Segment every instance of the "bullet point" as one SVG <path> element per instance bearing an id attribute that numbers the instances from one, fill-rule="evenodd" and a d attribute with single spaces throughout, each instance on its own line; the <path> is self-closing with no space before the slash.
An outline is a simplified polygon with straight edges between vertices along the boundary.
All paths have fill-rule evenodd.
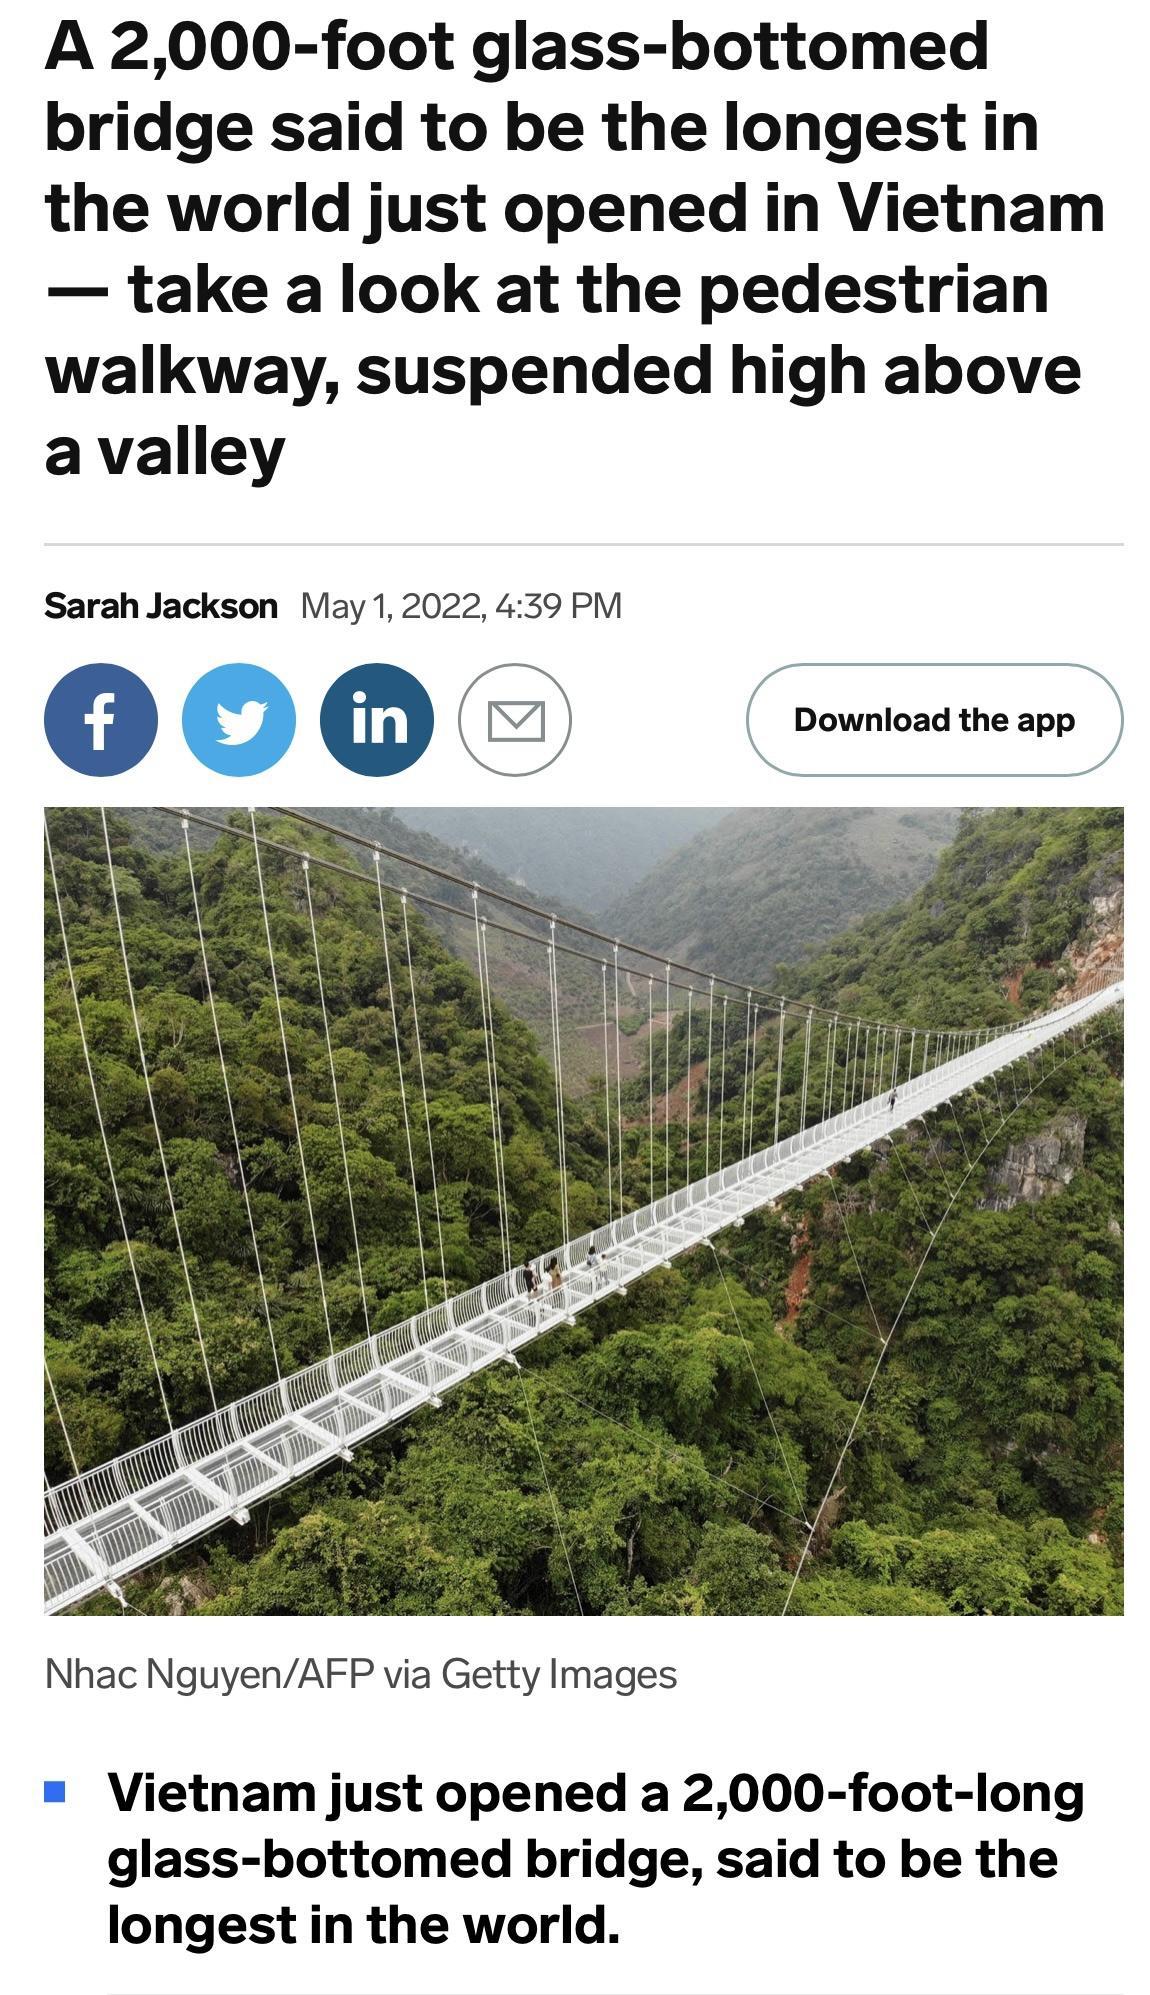
<path id="1" fill-rule="evenodd" d="M 64 1803 L 66 1798 L 65 1782 L 61 1780 L 46 1780 L 43 1784 L 43 1798 L 45 1803 Z"/>

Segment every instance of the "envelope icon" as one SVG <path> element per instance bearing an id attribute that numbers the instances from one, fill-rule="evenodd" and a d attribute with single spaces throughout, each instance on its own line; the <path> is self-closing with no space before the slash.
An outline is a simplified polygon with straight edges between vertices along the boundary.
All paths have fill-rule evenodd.
<path id="1" fill-rule="evenodd" d="M 492 743 L 543 743 L 546 739 L 545 725 L 546 703 L 543 699 L 490 699 L 488 703 L 488 741 Z"/>

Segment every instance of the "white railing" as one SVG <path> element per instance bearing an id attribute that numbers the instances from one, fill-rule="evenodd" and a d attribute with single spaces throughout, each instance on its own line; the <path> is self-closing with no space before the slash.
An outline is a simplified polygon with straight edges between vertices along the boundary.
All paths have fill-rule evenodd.
<path id="1" fill-rule="evenodd" d="M 425 1404 L 437 1404 L 444 1391 L 564 1321 L 837 1162 L 1122 1001 L 1124 985 L 1117 980 L 1072 1003 L 982 1040 L 964 1055 L 899 1083 L 893 1110 L 885 1091 L 534 1259 L 559 1263 L 560 1286 L 528 1296 L 516 1269 L 457 1295 L 45 1492 L 45 1607 L 55 1612 L 137 1570 L 230 1518 L 246 1520 L 248 1504 L 304 1476 Z M 587 1266 L 592 1247 L 599 1266 Z"/>

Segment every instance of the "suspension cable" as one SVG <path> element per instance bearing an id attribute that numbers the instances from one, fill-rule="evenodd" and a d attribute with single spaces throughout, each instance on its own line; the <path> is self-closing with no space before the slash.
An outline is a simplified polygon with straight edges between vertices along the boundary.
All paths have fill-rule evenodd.
<path id="1" fill-rule="evenodd" d="M 615 1078 L 617 1133 L 618 1198 L 619 1214 L 622 1218 L 625 1209 L 623 1172 L 624 1168 L 624 1156 L 621 1089 L 620 995 L 619 990 L 619 945 L 617 941 L 613 944 L 614 966 L 614 1028 L 615 1050 Z"/>
<path id="2" fill-rule="evenodd" d="M 175 1428 L 160 1366 L 131 1237 L 122 1200 L 99 1096 L 67 933 L 60 890 L 47 819 L 45 814 L 45 840 L 60 929 L 65 964 L 71 992 L 82 1053 L 114 1202 L 124 1241 L 126 1254 L 166 1424 L 173 1435 Z"/>
<path id="3" fill-rule="evenodd" d="M 389 1009 L 396 1059 L 403 1125 L 410 1177 L 421 1281 L 426 1309 L 430 1307 L 425 1248 L 408 1103 L 398 1016 L 395 999 L 382 879 L 378 855 L 375 870 Z"/>
<path id="4" fill-rule="evenodd" d="M 833 1084 L 833 1071 L 834 1035 L 837 1022 L 837 1017 L 828 1022 L 825 1037 L 824 1073 L 821 1100 L 821 1120 L 827 1121 L 829 1112 L 829 1106 Z"/>
<path id="5" fill-rule="evenodd" d="M 911 1119 L 919 1122 L 925 1133 L 948 1196 L 951 1188 L 933 1136 L 924 1117 L 920 1116 Z"/>
<path id="6" fill-rule="evenodd" d="M 611 1100 L 608 1023 L 607 965 L 604 959 L 602 965 L 602 1017 L 604 1068 L 604 1100 L 607 1158 L 608 1217 L 610 1223 L 614 1218 L 614 1187 Z"/>
<path id="7" fill-rule="evenodd" d="M 279 806 L 276 814 L 292 822 L 323 832 L 335 840 L 374 850 L 396 863 L 469 892 L 474 883 L 461 875 L 415 855 L 381 845 L 368 837 L 298 810 Z M 545 924 L 551 918 L 544 910 L 493 886 L 486 886 L 483 891 L 488 899 Z M 565 929 L 598 945 L 612 941 L 609 936 L 572 918 L 564 918 L 562 924 Z M 664 962 L 663 953 L 650 951 L 637 944 L 622 944 L 628 954 L 648 962 Z M 695 966 L 671 958 L 669 967 L 697 980 L 709 973 Z M 756 987 L 756 995 L 771 1005 L 779 1001 L 780 994 L 763 991 Z M 732 991 L 744 989 L 741 982 L 719 976 L 717 981 Z M 218 830 L 230 831 L 235 828 L 204 818 L 196 819 Z M 814 1007 L 829 1015 L 830 1007 Z M 598 952 L 590 960 L 600 960 Z M 420 898 L 412 891 L 412 899 Z"/>
<path id="8" fill-rule="evenodd" d="M 891 1149 L 898 1163 L 924 1225 L 929 1229 L 930 1222 L 913 1183 L 908 1173 L 897 1145 L 891 1137 Z"/>
<path id="9" fill-rule="evenodd" d="M 813 1018 L 813 1011 L 808 1009 L 807 1014 L 804 1039 L 804 1053 L 799 1126 L 801 1131 L 805 1131 L 807 1114 L 809 1072 Z"/>
<path id="10" fill-rule="evenodd" d="M 973 1083 L 969 1089 L 970 1097 L 978 1117 L 984 1138 L 987 1136 L 986 1126 L 982 1111 L 977 1085 Z"/>
<path id="11" fill-rule="evenodd" d="M 713 1241 L 708 1237 L 707 1242 L 712 1254 L 726 1297 L 729 1309 L 734 1320 L 781 1458 L 791 1484 L 804 1524 L 811 1528 L 800 1491 L 794 1475 L 759 1374 L 750 1345 L 745 1333 L 723 1268 Z"/>
<path id="12" fill-rule="evenodd" d="M 471 892 L 471 883 L 430 863 L 304 813 L 275 806 L 277 816 L 321 830 L 335 840 L 363 846 L 406 867 L 446 880 Z M 218 835 L 247 839 L 257 836 L 264 847 L 298 861 L 300 848 L 187 808 L 160 806 L 165 813 L 204 827 Z M 414 904 L 457 920 L 466 919 L 466 909 L 411 888 L 405 890 Z M 545 924 L 551 918 L 544 911 L 492 887 L 483 889 L 491 898 Z M 544 938 L 526 929 L 488 918 L 490 930 L 545 947 Z M 312 864 L 362 883 L 363 875 L 358 868 L 312 853 Z M 641 962 L 668 963 L 663 952 L 644 949 L 641 944 L 615 943 Z M 610 938 L 565 916 L 559 924 L 567 931 L 602 943 Z M 560 952 L 590 963 L 599 963 L 601 954 L 562 941 L 556 945 Z M 704 978 L 711 973 L 670 958 L 668 967 L 685 977 Z M 768 993 L 753 987 L 769 1009 L 783 1002 L 778 993 Z M 742 995 L 746 984 L 716 975 L 717 982 Z M 812 1004 L 816 1015 L 831 1017 L 830 1005 Z M 672 986 L 686 991 L 690 986 L 674 977 Z M 1008 1022 L 995 1029 L 1002 1031 L 1013 1029 Z"/>
<path id="13" fill-rule="evenodd" d="M 780 1122 L 785 1028 L 786 1008 L 786 999 L 780 1002 L 776 1076 L 774 1131 L 774 1145 L 778 1146 L 780 1131 Z"/>
<path id="14" fill-rule="evenodd" d="M 267 945 L 272 986 L 284 1061 L 289 1100 L 301 1167 L 301 1184 L 304 1194 L 318 1280 L 320 1298 L 330 1357 L 334 1365 L 335 1350 L 318 1236 L 291 1064 L 275 959 L 259 844 L 253 835 L 253 850 L 264 929 Z M 255 821 L 253 810 L 251 814 L 254 834 Z"/>
<path id="15" fill-rule="evenodd" d="M 520 1369 L 519 1376 L 528 1423 L 535 1446 L 542 1476 L 577 1606 L 580 1616 L 584 1616 L 585 1612 L 561 1519 L 558 1505 L 550 1479 L 532 1412 L 524 1375 Z"/>
<path id="16" fill-rule="evenodd" d="M 439 1198 L 430 1109 L 426 1081 L 422 1041 L 408 916 L 407 895 L 401 892 L 401 909 L 407 972 L 411 997 L 414 1038 L 428 1152 L 429 1169 L 443 1291 L 446 1298 L 447 1288 L 442 1221 Z"/>
<path id="17" fill-rule="evenodd" d="M 672 1005 L 670 985 L 670 967 L 669 962 L 665 967 L 664 1077 L 664 1148 L 665 1152 L 664 1197 L 669 1196 L 670 1192 L 670 1053 L 672 1022 Z"/>
<path id="18" fill-rule="evenodd" d="M 719 1080 L 719 1127 L 718 1146 L 719 1170 L 723 1167 L 725 1115 L 726 1069 L 728 1007 L 728 998 L 725 994 L 722 1001 L 721 1032 L 721 1046 Z"/>
<path id="19" fill-rule="evenodd" d="M 740 1139 L 740 1158 L 748 1156 L 747 1141 L 747 1126 L 750 1080 L 751 1024 L 751 993 L 748 989 L 746 1004 L 746 1014 L 744 1034 L 744 1074 L 742 1116 Z"/>
<path id="20" fill-rule="evenodd" d="M 75 1450 L 62 1409 L 50 1368 L 45 1354 L 44 1361 L 44 1370 L 55 1411 L 63 1436 L 75 1479 L 79 1482 L 82 1478 Z M 45 1484 L 49 1496 L 52 1492 L 45 1473 Z"/>
<path id="21" fill-rule="evenodd" d="M 654 1034 L 653 979 L 650 975 L 648 981 L 648 1136 L 649 1158 L 649 1202 L 653 1207 L 655 1200 L 654 1155 Z"/>
<path id="22" fill-rule="evenodd" d="M 824 1173 L 831 1188 L 835 1204 L 839 1214 L 866 1302 L 877 1334 L 881 1340 L 884 1335 L 869 1291 L 839 1197 L 832 1173 L 829 1169 Z"/>
<path id="23" fill-rule="evenodd" d="M 753 1016 L 751 1032 L 751 1066 L 748 1117 L 748 1136 L 745 1151 L 748 1156 L 754 1154 L 754 1127 L 758 1026 L 760 1006 L 756 1003 L 753 1008 Z"/>
<path id="24" fill-rule="evenodd" d="M 652 1432 L 626 1423 L 599 1406 L 591 1404 L 553 1376 L 548 1376 L 549 1391 L 558 1392 L 598 1420 L 615 1427 L 626 1436 L 632 1445 L 658 1449 L 664 1440 L 673 1440 L 668 1459 L 676 1465 L 682 1463 L 684 1448 L 698 1449 L 689 1443 L 680 1443 L 671 1436 Z M 752 1505 L 751 1518 L 760 1510 L 768 1510 L 786 1521 L 808 1529 L 805 1520 L 754 1492 L 743 1488 L 711 1470 L 700 1460 L 696 1465 L 722 1492 L 743 1497 Z"/>
<path id="25" fill-rule="evenodd" d="M 706 1108 L 705 1147 L 705 1160 L 704 1177 L 710 1176 L 710 1141 L 712 1078 L 714 992 L 715 980 L 713 976 L 709 981 L 707 1041 Z"/>
<path id="26" fill-rule="evenodd" d="M 691 1181 L 691 1123 L 693 1090 L 692 1071 L 692 1013 L 694 990 L 689 986 L 687 1000 L 686 1057 L 686 1184 L 689 1189 Z"/>
<path id="27" fill-rule="evenodd" d="M 492 1033 L 489 1026 L 489 989 L 483 931 L 478 905 L 478 888 L 472 890 L 477 962 L 491 1121 L 497 1214 L 504 1268 L 510 1271 L 511 1253 L 505 1206 L 505 1196 L 502 1178 L 502 1136 L 493 1058 Z"/>
<path id="28" fill-rule="evenodd" d="M 277 1382 L 282 1383 L 282 1374 L 248 1183 L 228 1073 L 225 1053 L 207 952 L 188 824 L 185 819 L 183 830 L 193 908 L 205 988 L 218 1055 L 230 1130 L 252 1247 L 262 1307 L 272 1353 Z"/>
<path id="29" fill-rule="evenodd" d="M 134 1031 L 149 1108 L 177 1246 L 213 1412 L 218 1411 L 215 1389 L 167 1162 L 131 976 L 107 820 L 106 810 L 102 806 L 100 811 L 113 907 Z"/>
<path id="30" fill-rule="evenodd" d="M 324 987 L 310 878 L 309 862 L 305 854 L 302 864 L 306 903 L 315 964 L 317 985 L 325 1044 L 352 1235 L 355 1260 L 366 1336 L 371 1336 L 371 1314 L 367 1296 L 357 1220 L 329 1020 Z"/>
<path id="31" fill-rule="evenodd" d="M 557 958 L 554 946 L 554 922 L 552 922 L 552 941 L 548 951 L 549 982 L 553 1051 L 557 1142 L 559 1165 L 561 1235 L 564 1241 L 569 1240 L 570 1234 L 562 1066 Z"/>
<path id="32" fill-rule="evenodd" d="M 958 1135 L 965 1159 L 969 1166 L 970 1160 L 962 1130 L 949 1097 L 946 1104 L 950 1109 L 950 1118 Z"/>
<path id="33" fill-rule="evenodd" d="M 498 1071 L 494 1008 L 488 956 L 486 922 L 480 922 L 483 960 L 483 974 L 487 987 L 487 999 L 491 1038 L 491 1067 L 495 1101 L 498 1171 L 502 1194 L 504 1231 L 506 1239 L 507 1267 L 511 1267 L 512 1255 L 510 1225 L 510 1202 L 508 1197 L 504 1147 L 500 1086 Z"/>

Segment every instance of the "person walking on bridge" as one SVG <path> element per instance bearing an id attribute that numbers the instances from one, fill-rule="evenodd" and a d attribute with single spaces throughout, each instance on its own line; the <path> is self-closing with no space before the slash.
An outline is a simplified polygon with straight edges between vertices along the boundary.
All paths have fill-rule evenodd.
<path id="1" fill-rule="evenodd" d="M 529 1253 L 525 1256 L 520 1272 L 520 1281 L 522 1289 L 532 1306 L 531 1313 L 531 1322 L 536 1323 L 538 1319 L 533 1305 L 541 1286 L 540 1275 Z"/>
<path id="2" fill-rule="evenodd" d="M 888 1099 L 888 1108 L 893 1115 L 897 1101 L 897 1087 L 892 1085 Z"/>

